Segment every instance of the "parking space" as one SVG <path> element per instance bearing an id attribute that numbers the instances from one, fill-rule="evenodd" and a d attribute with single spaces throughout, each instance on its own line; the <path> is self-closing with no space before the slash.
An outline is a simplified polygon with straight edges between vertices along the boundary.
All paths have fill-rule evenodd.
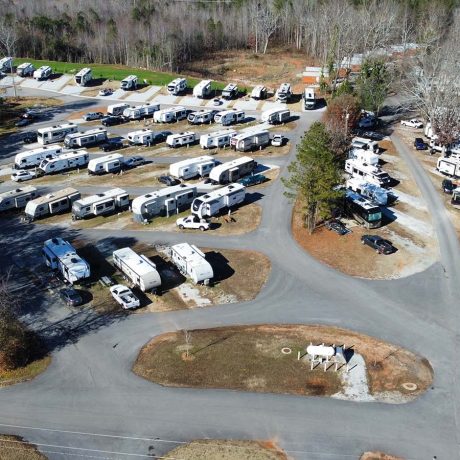
<path id="1" fill-rule="evenodd" d="M 153 96 L 161 90 L 161 87 L 157 86 L 150 86 L 149 89 L 144 92 L 140 93 L 138 92 L 134 92 L 123 99 L 126 101 L 129 102 L 146 102 L 150 100 Z"/>

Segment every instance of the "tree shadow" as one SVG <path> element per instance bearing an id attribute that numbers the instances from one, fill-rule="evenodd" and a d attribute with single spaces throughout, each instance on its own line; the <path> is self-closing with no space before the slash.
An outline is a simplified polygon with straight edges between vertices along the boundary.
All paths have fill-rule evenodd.
<path id="1" fill-rule="evenodd" d="M 229 264 L 229 261 L 221 253 L 213 251 L 207 251 L 205 254 L 205 259 L 212 265 L 214 275 L 212 281 L 213 284 L 216 284 L 222 281 L 231 277 L 235 272 Z"/>
<path id="2" fill-rule="evenodd" d="M 100 86 L 108 79 L 104 78 L 93 78 L 88 82 L 86 83 L 85 87 L 90 88 L 98 86 Z"/>

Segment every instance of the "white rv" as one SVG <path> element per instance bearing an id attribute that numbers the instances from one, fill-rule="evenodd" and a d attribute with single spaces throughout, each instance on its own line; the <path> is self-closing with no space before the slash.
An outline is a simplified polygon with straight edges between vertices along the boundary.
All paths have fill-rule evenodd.
<path id="1" fill-rule="evenodd" d="M 214 111 L 209 109 L 205 109 L 207 110 L 201 110 L 194 112 L 190 113 L 187 117 L 188 122 L 191 124 L 195 125 L 200 124 L 211 123 L 213 120 L 213 115 Z"/>
<path id="2" fill-rule="evenodd" d="M 37 129 L 37 141 L 43 145 L 45 145 L 59 142 L 64 140 L 67 134 L 76 133 L 78 130 L 78 126 L 73 123 L 64 123 L 66 124 L 56 125 L 51 127 L 41 128 Z"/>
<path id="3" fill-rule="evenodd" d="M 170 165 L 169 172 L 171 176 L 185 180 L 193 178 L 198 176 L 201 177 L 207 176 L 215 165 L 216 163 L 215 159 L 210 156 L 200 156 L 202 157 L 188 159 L 177 162 Z"/>
<path id="4" fill-rule="evenodd" d="M 80 219 L 107 214 L 116 211 L 120 211 L 129 208 L 129 194 L 124 190 L 120 188 L 114 188 L 105 192 L 79 199 L 72 204 L 72 219 L 78 220 Z"/>
<path id="5" fill-rule="evenodd" d="M 213 183 L 221 184 L 225 184 L 237 181 L 240 178 L 253 172 L 257 164 L 252 158 L 248 157 L 240 157 L 240 158 L 224 163 L 213 168 L 210 173 L 209 177 Z"/>
<path id="6" fill-rule="evenodd" d="M 222 90 L 222 98 L 228 100 L 236 98 L 238 95 L 238 87 L 236 84 L 230 83 Z"/>
<path id="7" fill-rule="evenodd" d="M 53 238 L 45 241 L 42 252 L 47 266 L 54 270 L 58 270 L 66 280 L 72 284 L 90 277 L 90 268 L 88 263 L 78 255 L 73 246 L 68 242 L 60 238 Z"/>
<path id="8" fill-rule="evenodd" d="M 349 151 L 348 158 L 353 159 L 362 164 L 366 165 L 378 166 L 379 162 L 379 156 L 374 153 L 370 150 L 366 150 L 359 148 L 354 148 Z"/>
<path id="9" fill-rule="evenodd" d="M 184 132 L 182 133 L 178 133 L 172 134 L 167 136 L 166 141 L 167 145 L 172 148 L 182 147 L 181 146 L 193 144 L 197 139 L 195 132 Z"/>
<path id="10" fill-rule="evenodd" d="M 0 71 L 5 72 L 10 72 L 12 67 L 13 59 L 12 57 L 5 57 L 1 59 L 0 60 Z"/>
<path id="11" fill-rule="evenodd" d="M 285 123 L 289 121 L 291 117 L 291 114 L 289 109 L 274 108 L 263 112 L 261 116 L 261 122 L 267 122 L 274 125 L 279 124 Z"/>
<path id="12" fill-rule="evenodd" d="M 219 123 L 225 126 L 238 123 L 244 122 L 245 118 L 245 112 L 241 110 L 233 109 L 229 110 L 222 111 L 216 114 L 214 118 L 215 123 Z"/>
<path id="13" fill-rule="evenodd" d="M 387 173 L 376 167 L 371 165 L 364 165 L 358 161 L 353 159 L 348 159 L 345 163 L 345 171 L 350 174 L 354 178 L 358 178 L 370 183 L 376 185 L 380 187 L 385 187 L 390 186 L 391 182 L 391 178 Z"/>
<path id="14" fill-rule="evenodd" d="M 284 103 L 288 102 L 292 95 L 291 87 L 289 83 L 282 83 L 276 92 L 275 98 L 276 100 Z"/>
<path id="15" fill-rule="evenodd" d="M 137 87 L 138 77 L 135 75 L 130 75 L 128 76 L 120 82 L 120 88 L 123 90 L 135 90 Z"/>
<path id="16" fill-rule="evenodd" d="M 152 291 L 161 286 L 161 279 L 155 264 L 150 259 L 143 255 L 139 255 L 130 248 L 126 247 L 113 252 L 113 263 L 123 274 L 127 276 L 132 283 L 140 288 L 142 292 Z"/>
<path id="17" fill-rule="evenodd" d="M 21 64 L 17 67 L 16 72 L 19 77 L 33 77 L 33 74 L 35 70 L 35 67 L 30 63 L 25 63 Z"/>
<path id="18" fill-rule="evenodd" d="M 134 131 L 127 134 L 127 140 L 130 145 L 151 145 L 154 139 L 155 135 L 153 131 L 149 129 L 143 129 Z"/>
<path id="19" fill-rule="evenodd" d="M 34 71 L 33 76 L 34 79 L 39 80 L 44 80 L 50 77 L 52 73 L 52 68 L 49 66 L 41 66 L 41 67 Z"/>
<path id="20" fill-rule="evenodd" d="M 241 184 L 236 183 L 218 189 L 197 198 L 195 198 L 192 204 L 191 209 L 192 214 L 202 218 L 215 216 L 225 209 L 229 209 L 244 202 L 245 198 L 245 187 Z"/>
<path id="21" fill-rule="evenodd" d="M 40 164 L 39 168 L 39 172 L 46 174 L 51 174 L 65 171 L 70 170 L 76 168 L 83 167 L 87 165 L 89 161 L 89 153 L 84 149 L 71 152 L 63 153 L 56 157 L 49 159 L 44 159 Z"/>
<path id="22" fill-rule="evenodd" d="M 362 149 L 371 151 L 375 153 L 379 153 L 380 149 L 378 142 L 370 139 L 359 137 L 355 137 L 352 139 L 351 146 L 353 148 Z"/>
<path id="23" fill-rule="evenodd" d="M 11 190 L 6 192 L 0 193 L 0 211 L 6 211 L 12 209 L 20 209 L 25 207 L 29 201 L 34 199 L 39 196 L 36 188 L 31 186 L 24 186 L 24 187 Z"/>
<path id="24" fill-rule="evenodd" d="M 258 85 L 254 87 L 251 93 L 251 98 L 258 100 L 266 99 L 267 95 L 267 90 L 265 86 L 261 85 Z"/>
<path id="25" fill-rule="evenodd" d="M 116 173 L 121 170 L 124 159 L 123 155 L 115 153 L 108 155 L 91 159 L 88 164 L 88 174 L 93 175 L 97 175 L 109 173 Z"/>
<path id="26" fill-rule="evenodd" d="M 201 82 L 196 85 L 193 89 L 193 96 L 199 98 L 205 98 L 210 96 L 212 92 L 211 83 L 213 82 L 210 80 L 202 80 Z"/>
<path id="27" fill-rule="evenodd" d="M 139 106 L 125 108 L 123 111 L 123 118 L 130 120 L 138 120 L 155 116 L 153 115 L 159 110 L 160 106 L 159 104 L 153 104 L 147 103 Z"/>
<path id="28" fill-rule="evenodd" d="M 53 158 L 62 153 L 62 147 L 58 145 L 54 146 L 46 146 L 35 149 L 30 150 L 26 150 L 15 155 L 15 169 L 25 169 L 33 167 L 39 166 L 41 162 L 45 159 L 49 159 Z"/>
<path id="29" fill-rule="evenodd" d="M 451 177 L 460 177 L 460 161 L 456 159 L 442 157 L 438 159 L 436 169 L 443 174 L 447 175 Z"/>
<path id="30" fill-rule="evenodd" d="M 187 117 L 187 110 L 182 106 L 176 106 L 161 110 L 154 113 L 154 122 L 159 123 L 166 123 L 179 121 Z"/>
<path id="31" fill-rule="evenodd" d="M 66 188 L 35 199 L 28 202 L 25 208 L 25 215 L 29 220 L 33 220 L 37 218 L 56 214 L 70 210 L 74 201 L 79 199 L 81 195 L 79 191 L 73 188 Z"/>
<path id="32" fill-rule="evenodd" d="M 305 87 L 303 96 L 304 102 L 304 109 L 307 110 L 311 110 L 315 109 L 316 105 L 315 87 Z"/>
<path id="33" fill-rule="evenodd" d="M 107 114 L 109 115 L 116 116 L 123 115 L 125 109 L 130 108 L 130 105 L 127 103 L 116 103 L 118 104 L 113 104 L 108 106 L 107 109 Z"/>
<path id="34" fill-rule="evenodd" d="M 100 127 L 84 132 L 78 132 L 66 135 L 64 142 L 64 146 L 69 149 L 79 148 L 84 147 L 91 147 L 107 141 L 108 138 L 107 133 L 107 129 Z"/>
<path id="35" fill-rule="evenodd" d="M 210 133 L 204 134 L 200 136 L 200 144 L 203 149 L 212 148 L 219 148 L 231 145 L 230 144 L 231 138 L 237 134 L 237 131 L 229 129 L 225 129 L 227 130 L 222 130 Z"/>
<path id="36" fill-rule="evenodd" d="M 265 130 L 255 130 L 253 131 L 247 131 L 239 134 L 233 137 L 230 142 L 230 145 L 232 149 L 243 152 L 262 148 L 270 144 L 270 135 L 269 131 Z"/>
<path id="37" fill-rule="evenodd" d="M 133 200 L 131 206 L 134 221 L 142 222 L 158 215 L 168 215 L 184 209 L 191 204 L 197 193 L 197 186 L 181 184 L 180 185 L 168 187 L 138 197 Z"/>
<path id="38" fill-rule="evenodd" d="M 431 139 L 433 136 L 434 135 L 432 126 L 431 122 L 427 122 L 425 126 L 424 131 L 425 136 L 429 139 Z"/>
<path id="39" fill-rule="evenodd" d="M 187 89 L 187 80 L 184 78 L 176 78 L 167 85 L 167 90 L 169 94 L 173 95 L 177 95 L 183 92 Z"/>
<path id="40" fill-rule="evenodd" d="M 171 259 L 172 261 L 183 275 L 192 279 L 196 284 L 202 282 L 207 285 L 214 275 L 212 267 L 205 257 L 204 253 L 199 250 L 195 245 L 191 245 L 187 243 L 173 245 L 170 249 Z"/>
<path id="41" fill-rule="evenodd" d="M 92 81 L 92 70 L 89 68 L 82 68 L 75 76 L 75 83 L 80 86 L 86 86 L 88 82 Z"/>

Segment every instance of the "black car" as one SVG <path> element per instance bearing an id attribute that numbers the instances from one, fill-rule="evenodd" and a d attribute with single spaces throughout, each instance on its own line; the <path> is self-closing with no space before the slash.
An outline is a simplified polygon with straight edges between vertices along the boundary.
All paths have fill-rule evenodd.
<path id="1" fill-rule="evenodd" d="M 172 134 L 174 134 L 170 131 L 162 131 L 155 133 L 153 138 L 152 140 L 152 144 L 156 144 L 161 142 L 165 142 L 167 137 Z"/>
<path id="2" fill-rule="evenodd" d="M 102 144 L 101 143 L 99 147 L 101 151 L 107 152 L 122 149 L 123 147 L 123 143 L 120 141 L 110 141 Z"/>
<path id="3" fill-rule="evenodd" d="M 428 144 L 421 138 L 415 138 L 414 142 L 414 146 L 416 149 L 417 150 L 424 150 L 428 149 Z"/>
<path id="4" fill-rule="evenodd" d="M 124 123 L 125 121 L 125 119 L 121 116 L 110 116 L 106 117 L 103 117 L 101 121 L 102 125 L 107 126 L 112 126 Z"/>
<path id="5" fill-rule="evenodd" d="M 61 298 L 65 301 L 67 305 L 72 306 L 77 306 L 82 305 L 83 301 L 82 297 L 81 296 L 75 289 L 70 287 L 71 288 L 61 289 L 60 294 Z"/>
<path id="6" fill-rule="evenodd" d="M 376 235 L 363 235 L 361 238 L 361 243 L 367 245 L 376 250 L 377 253 L 382 254 L 390 254 L 396 251 L 396 248 L 392 245 L 390 241 L 384 239 Z"/>
<path id="7" fill-rule="evenodd" d="M 180 184 L 180 181 L 170 176 L 160 176 L 158 179 L 159 182 L 164 184 L 168 186 L 171 186 Z"/>
<path id="8" fill-rule="evenodd" d="M 29 118 L 22 118 L 17 122 L 16 121 L 15 126 L 18 127 L 22 127 L 27 126 L 33 123 L 33 119 Z"/>
<path id="9" fill-rule="evenodd" d="M 452 194 L 455 189 L 456 191 L 457 186 L 452 181 L 448 179 L 444 179 L 442 182 L 442 188 L 443 192 L 448 194 Z"/>
<path id="10" fill-rule="evenodd" d="M 22 139 L 23 143 L 28 144 L 37 142 L 37 133 L 35 132 L 26 132 L 25 134 L 24 132 Z"/>
<path id="11" fill-rule="evenodd" d="M 325 223 L 325 227 L 329 230 L 333 231 L 340 235 L 344 235 L 349 233 L 350 232 L 340 220 L 336 219 L 331 219 Z"/>

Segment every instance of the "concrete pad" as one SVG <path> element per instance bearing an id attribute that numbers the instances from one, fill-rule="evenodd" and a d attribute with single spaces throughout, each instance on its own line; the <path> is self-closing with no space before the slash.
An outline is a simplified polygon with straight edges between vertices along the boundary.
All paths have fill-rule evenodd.
<path id="1" fill-rule="evenodd" d="M 202 102 L 203 102 L 203 99 L 198 98 L 189 96 L 183 96 L 179 102 L 179 105 L 196 107 L 200 107 Z"/>
<path id="2" fill-rule="evenodd" d="M 255 100 L 252 99 L 248 100 L 241 100 L 237 101 L 234 105 L 234 109 L 235 108 L 239 110 L 245 110 L 256 111 L 259 103 L 260 102 Z"/>
<path id="3" fill-rule="evenodd" d="M 69 81 L 73 79 L 73 76 L 69 75 L 63 75 L 58 78 L 54 80 L 45 81 L 41 87 L 41 89 L 55 91 L 59 91 L 65 86 L 66 86 Z"/>
<path id="4" fill-rule="evenodd" d="M 76 86 L 69 85 L 65 86 L 59 91 L 64 94 L 74 95 L 78 95 L 82 93 L 82 89 L 83 91 L 85 88 L 77 86 Z"/>
<path id="5" fill-rule="evenodd" d="M 125 99 L 128 95 L 129 94 L 125 91 L 119 88 L 120 89 L 115 90 L 110 97 L 112 99 L 120 99 L 118 100 Z"/>
<path id="6" fill-rule="evenodd" d="M 177 96 L 169 95 L 158 95 L 156 96 L 149 102 L 161 104 L 176 105 L 176 102 Z"/>
<path id="7" fill-rule="evenodd" d="M 82 118 L 76 118 L 74 119 L 70 119 L 66 120 L 70 123 L 81 124 L 87 123 L 87 121 L 86 121 Z"/>
<path id="8" fill-rule="evenodd" d="M 263 111 L 275 109 L 288 109 L 287 104 L 276 102 L 274 102 L 268 101 L 264 103 L 261 110 Z"/>
<path id="9" fill-rule="evenodd" d="M 158 92 L 161 88 L 162 87 L 157 86 L 153 86 L 146 91 L 141 93 L 137 92 L 135 92 L 132 94 L 124 98 L 125 101 L 130 102 L 128 101 L 137 102 L 146 102 Z"/>
<path id="10" fill-rule="evenodd" d="M 42 84 L 46 82 L 36 80 L 34 79 L 26 79 L 21 83 L 21 87 L 30 88 L 37 88 L 41 87 Z"/>
<path id="11" fill-rule="evenodd" d="M 0 86 L 12 86 L 13 84 L 13 77 L 11 76 L 7 76 L 0 80 Z M 21 83 L 25 80 L 24 78 L 15 76 L 14 79 L 14 83 L 17 85 L 21 85 Z"/>
<path id="12" fill-rule="evenodd" d="M 221 104 L 219 106 L 215 106 L 213 100 L 212 98 L 211 100 L 207 102 L 205 106 L 209 108 L 213 108 L 213 109 L 222 111 L 223 110 L 227 109 L 229 105 L 234 101 L 231 100 L 227 101 L 229 100 L 219 99 L 221 100 Z"/>

